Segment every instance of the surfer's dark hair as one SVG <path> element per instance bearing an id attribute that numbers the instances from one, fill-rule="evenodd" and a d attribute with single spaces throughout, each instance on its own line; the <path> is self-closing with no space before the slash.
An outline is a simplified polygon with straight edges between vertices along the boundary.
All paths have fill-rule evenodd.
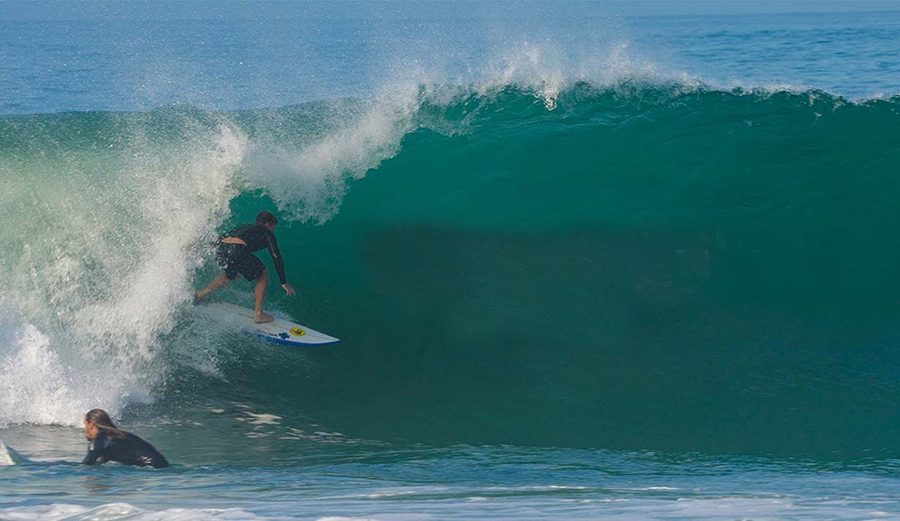
<path id="1" fill-rule="evenodd" d="M 271 224 L 274 225 L 278 223 L 278 219 L 273 213 L 269 211 L 264 210 L 259 212 L 256 218 L 256 224 L 261 225 L 267 225 Z"/>
<path id="2" fill-rule="evenodd" d="M 85 421 L 92 424 L 112 438 L 124 438 L 127 436 L 125 432 L 116 427 L 106 411 L 101 409 L 93 409 L 85 415 Z"/>

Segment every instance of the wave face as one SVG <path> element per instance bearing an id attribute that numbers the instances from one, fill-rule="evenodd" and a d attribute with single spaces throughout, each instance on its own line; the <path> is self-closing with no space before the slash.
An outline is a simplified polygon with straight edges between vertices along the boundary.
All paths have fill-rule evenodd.
<path id="1" fill-rule="evenodd" d="M 155 399 L 175 410 L 186 395 L 228 395 L 236 378 L 256 393 L 355 437 L 433 443 L 481 443 L 713 451 L 816 452 L 898 450 L 897 389 L 900 236 L 897 232 L 899 98 L 850 102 L 823 92 L 721 91 L 684 86 L 622 82 L 608 87 L 578 83 L 551 94 L 513 85 L 483 90 L 416 87 L 389 96 L 232 113 L 175 108 L 143 113 L 85 113 L 0 119 L 0 229 L 3 318 L 0 328 L 0 423 L 77 423 L 84 410 L 101 405 L 119 414 L 126 403 Z M 303 298 L 291 301 L 271 292 L 272 305 L 345 341 L 302 379 L 278 362 L 239 369 L 222 363 L 233 337 L 213 341 L 190 334 L 189 292 L 215 273 L 208 246 L 215 233 L 275 205 L 284 221 L 277 232 L 292 281 L 302 280 Z M 216 374 L 179 389 L 167 377 L 206 369 Z"/>

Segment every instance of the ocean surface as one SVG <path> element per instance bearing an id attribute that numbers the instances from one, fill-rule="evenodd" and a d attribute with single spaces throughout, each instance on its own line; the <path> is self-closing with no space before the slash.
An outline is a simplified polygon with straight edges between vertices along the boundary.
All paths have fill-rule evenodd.
<path id="1" fill-rule="evenodd" d="M 133 14 L 128 4 L 102 3 L 90 17 L 63 10 L 50 20 L 19 16 L 14 3 L 0 7 L 0 520 L 282 519 L 412 521 L 455 519 L 900 519 L 900 52 L 900 11 L 708 15 L 631 16 L 599 3 L 471 2 L 225 3 L 188 4 Z M 280 215 L 277 234 L 295 299 L 273 284 L 267 302 L 278 313 L 343 340 L 332 347 L 301 349 L 275 345 L 245 334 L 230 319 L 189 301 L 215 274 L 214 239 L 266 208 Z M 171 468 L 84 467 L 83 414 L 96 406 L 110 411 L 120 426 L 148 440 L 174 464 Z M 215 298 L 250 307 L 252 285 L 239 280 Z"/>

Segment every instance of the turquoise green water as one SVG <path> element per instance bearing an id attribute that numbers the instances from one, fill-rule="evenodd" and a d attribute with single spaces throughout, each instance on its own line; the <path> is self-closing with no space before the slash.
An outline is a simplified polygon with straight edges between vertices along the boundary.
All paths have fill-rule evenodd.
<path id="1" fill-rule="evenodd" d="M 894 88 L 890 52 L 868 69 L 896 24 L 886 15 L 842 18 L 838 15 L 745 18 L 651 19 L 639 28 L 679 59 L 704 62 L 722 76 L 751 69 L 743 83 L 788 80 L 759 65 L 764 56 L 803 73 L 846 61 L 777 54 L 767 44 L 804 42 L 822 33 L 859 60 L 857 70 L 833 68 L 815 88 L 734 88 L 642 69 L 632 60 L 604 80 L 570 71 L 574 58 L 563 54 L 559 77 L 547 73 L 558 54 L 526 45 L 490 78 L 455 78 L 458 62 L 438 81 L 396 81 L 364 93 L 368 76 L 329 96 L 291 94 L 288 72 L 274 103 L 220 103 L 222 92 L 197 103 L 132 105 L 124 87 L 30 95 L 28 74 L 16 66 L 0 126 L 0 382 L 0 438 L 28 461 L 0 468 L 0 519 L 599 519 L 863 519 L 896 517 L 898 441 L 898 255 L 900 97 L 856 95 Z M 189 304 L 192 292 L 217 274 L 211 248 L 218 234 L 253 218 L 261 208 L 279 213 L 278 238 L 298 299 L 271 288 L 270 308 L 343 340 L 335 347 L 303 350 L 268 344 Z M 83 468 L 82 414 L 93 407 L 107 408 L 124 427 L 151 441 L 176 465 L 160 472 L 114 466 Z M 353 43 L 384 26 L 333 28 L 350 42 L 333 50 L 362 61 L 369 53 Z M 69 70 L 100 80 L 120 62 L 103 51 L 90 71 Z M 251 286 L 241 280 L 216 297 L 249 306 Z M 477 49 L 457 23 L 447 29 L 460 56 Z M 231 79 L 242 75 L 221 65 L 232 56 L 223 51 L 204 63 Z M 153 28 L 177 42 L 194 38 L 177 25 Z M 316 87 L 345 80 L 343 68 Z M 253 97 L 237 79 L 230 88 Z M 30 51 L 62 56 L 51 46 Z M 85 112 L 50 113 L 75 106 Z"/>

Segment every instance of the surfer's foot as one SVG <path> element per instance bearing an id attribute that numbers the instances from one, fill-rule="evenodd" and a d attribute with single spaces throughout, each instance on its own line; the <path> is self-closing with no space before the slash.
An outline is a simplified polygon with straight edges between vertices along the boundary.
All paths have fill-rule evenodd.
<path id="1" fill-rule="evenodd" d="M 275 318 L 271 315 L 265 313 L 261 313 L 256 315 L 255 319 L 255 323 L 264 323 L 273 322 Z"/>
<path id="2" fill-rule="evenodd" d="M 192 304 L 196 306 L 197 305 L 206 304 L 206 300 L 205 297 L 201 297 L 197 294 L 195 293 L 192 300 Z"/>

